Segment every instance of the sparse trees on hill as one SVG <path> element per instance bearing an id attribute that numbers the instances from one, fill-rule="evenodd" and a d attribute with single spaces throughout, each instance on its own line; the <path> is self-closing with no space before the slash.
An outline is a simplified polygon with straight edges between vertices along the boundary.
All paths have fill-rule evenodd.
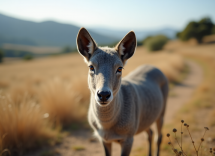
<path id="1" fill-rule="evenodd" d="M 214 26 L 210 18 L 205 18 L 201 19 L 199 22 L 193 21 L 192 21 L 187 25 L 183 31 L 176 34 L 177 37 L 184 41 L 186 41 L 190 39 L 190 38 L 194 38 L 199 42 L 197 43 L 201 43 L 204 36 L 212 34 L 212 30 Z"/>

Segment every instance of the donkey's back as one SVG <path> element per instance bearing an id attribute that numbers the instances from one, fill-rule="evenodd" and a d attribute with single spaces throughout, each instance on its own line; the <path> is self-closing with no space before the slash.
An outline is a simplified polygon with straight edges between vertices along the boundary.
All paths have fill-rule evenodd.
<path id="1" fill-rule="evenodd" d="M 167 79 L 161 71 L 155 67 L 150 65 L 144 65 L 139 67 L 128 75 L 122 79 L 122 86 L 121 86 L 123 94 L 125 94 L 129 95 L 129 99 L 124 96 L 124 105 L 130 105 L 131 103 L 135 105 L 135 109 L 133 110 L 136 115 L 134 116 L 135 120 L 130 118 L 130 122 L 134 122 L 134 120 L 136 124 L 135 129 L 136 133 L 138 133 L 149 128 L 152 123 L 162 116 L 163 119 L 163 117 L 166 105 L 166 101 L 168 93 L 168 81 Z"/>

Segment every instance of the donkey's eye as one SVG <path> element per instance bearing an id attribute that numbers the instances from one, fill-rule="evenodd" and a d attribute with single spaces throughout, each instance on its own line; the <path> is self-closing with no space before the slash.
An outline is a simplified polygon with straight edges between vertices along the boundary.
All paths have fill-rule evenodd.
<path id="1" fill-rule="evenodd" d="M 89 66 L 90 70 L 90 71 L 94 71 L 94 67 L 91 65 Z"/>
<path id="2" fill-rule="evenodd" d="M 119 67 L 117 70 L 117 72 L 121 73 L 123 68 L 124 67 Z"/>

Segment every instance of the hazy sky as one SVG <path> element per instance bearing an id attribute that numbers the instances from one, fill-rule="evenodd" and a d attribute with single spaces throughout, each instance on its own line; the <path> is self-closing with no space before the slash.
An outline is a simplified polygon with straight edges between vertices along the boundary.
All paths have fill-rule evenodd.
<path id="1" fill-rule="evenodd" d="M 89 27 L 96 26 L 101 26 L 113 28 L 134 29 L 153 29 L 165 27 L 171 27 L 181 29 L 191 20 L 198 20 L 205 16 L 209 16 L 215 23 L 215 0 L 107 0 L 109 1 L 101 0 L 57 0 L 59 1 L 53 0 L 1 0 L 0 5 L 0 13 L 11 16 L 23 19 L 34 21 L 54 20 L 59 22 L 75 24 L 79 26 Z"/>

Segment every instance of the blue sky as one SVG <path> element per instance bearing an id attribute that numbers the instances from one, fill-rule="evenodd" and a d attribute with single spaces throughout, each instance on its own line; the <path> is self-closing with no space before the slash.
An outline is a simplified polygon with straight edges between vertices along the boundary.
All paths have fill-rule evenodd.
<path id="1" fill-rule="evenodd" d="M 99 26 L 111 28 L 124 29 L 154 29 L 166 27 L 172 27 L 180 30 L 191 20 L 198 20 L 203 17 L 207 16 L 211 17 L 212 21 L 215 22 L 215 1 L 213 0 L 152 0 L 107 0 L 109 1 L 101 0 L 57 0 L 59 1 L 53 0 L 1 0 L 0 9 L 0 13 L 11 16 L 27 20 L 36 21 L 38 22 L 48 20 L 52 20 L 60 22 L 74 24 L 81 27 L 81 26 L 88 27 Z"/>

